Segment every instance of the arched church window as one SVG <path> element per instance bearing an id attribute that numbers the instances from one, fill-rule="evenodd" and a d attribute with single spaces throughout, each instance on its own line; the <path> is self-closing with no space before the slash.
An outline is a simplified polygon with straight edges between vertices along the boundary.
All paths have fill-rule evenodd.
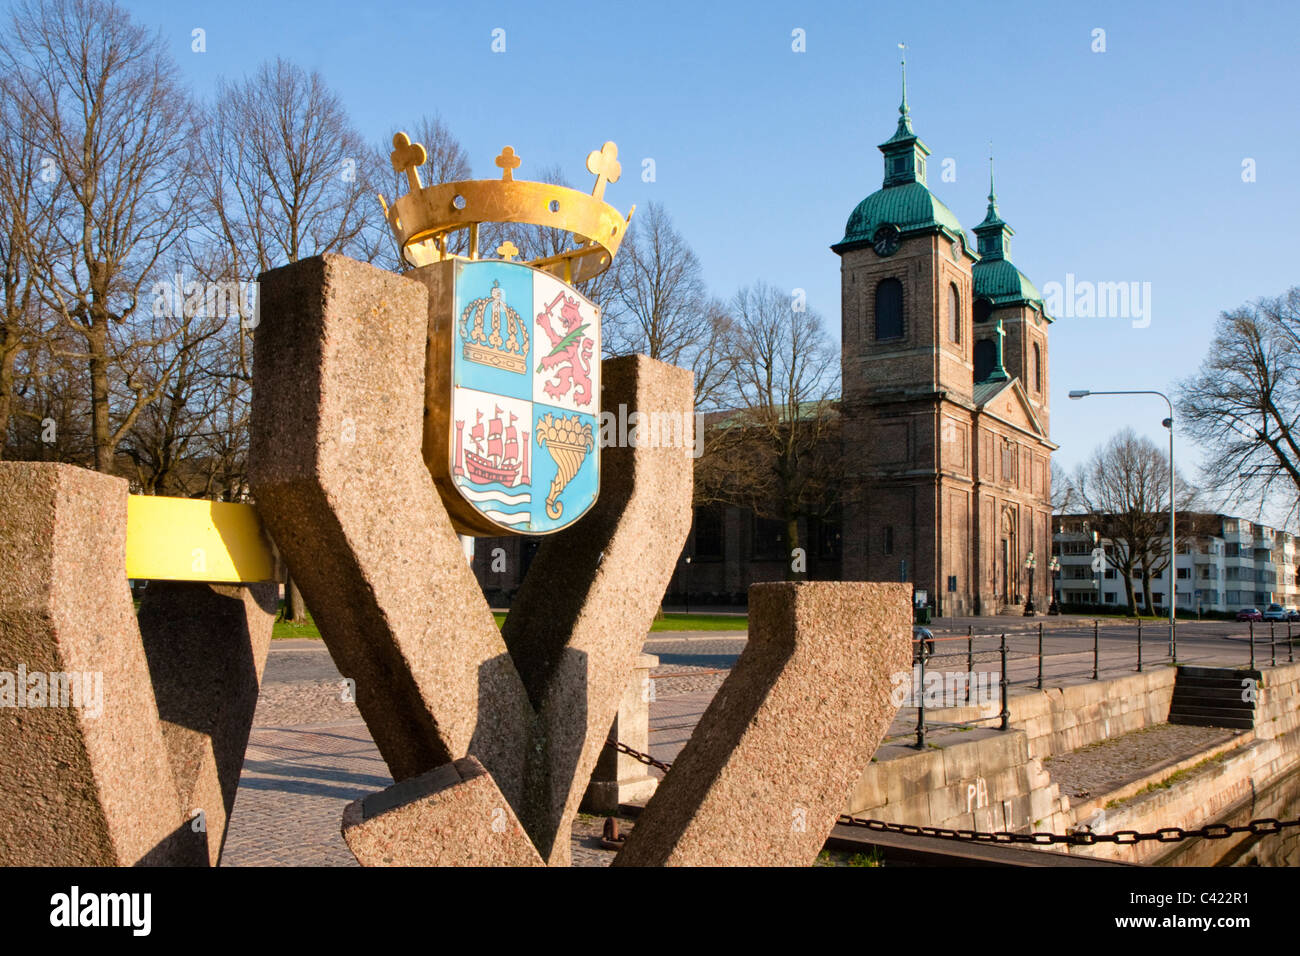
<path id="1" fill-rule="evenodd" d="M 886 278 L 880 282 L 876 289 L 875 306 L 875 340 L 900 339 L 904 333 L 903 310 L 903 286 L 897 278 Z"/>
<path id="2" fill-rule="evenodd" d="M 950 341 L 960 344 L 962 340 L 961 335 L 961 326 L 960 297 L 956 284 L 949 284 L 948 304 Z"/>
<path id="3" fill-rule="evenodd" d="M 1032 372 L 1035 392 L 1042 392 L 1041 371 L 1041 355 L 1039 343 L 1034 343 L 1032 349 L 1032 357 L 1033 365 Z"/>
<path id="4" fill-rule="evenodd" d="M 996 356 L 996 346 L 992 340 L 983 340 L 976 343 L 974 351 L 974 377 L 976 381 L 984 381 L 992 371 Z"/>
<path id="5" fill-rule="evenodd" d="M 992 304 L 988 299 L 980 298 L 975 300 L 973 311 L 974 322 L 978 323 L 988 321 L 991 316 L 992 310 Z"/>

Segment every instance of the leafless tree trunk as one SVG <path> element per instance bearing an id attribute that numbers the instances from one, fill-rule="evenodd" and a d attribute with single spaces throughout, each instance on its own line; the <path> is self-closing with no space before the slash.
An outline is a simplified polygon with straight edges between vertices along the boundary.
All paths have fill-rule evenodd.
<path id="1" fill-rule="evenodd" d="M 702 470 L 702 495 L 753 509 L 758 515 L 781 520 L 791 558 L 786 567 L 787 580 L 803 576 L 794 563 L 795 549 L 806 548 L 799 535 L 799 518 L 825 514 L 838 484 L 838 417 L 832 400 L 837 359 L 816 311 L 795 311 L 789 295 L 761 281 L 738 292 L 733 301 L 734 351 L 730 385 L 738 409 L 715 424 L 714 462 Z"/>
<path id="2" fill-rule="evenodd" d="M 0 70 L 25 119 L 25 142 L 65 185 L 67 206 L 47 206 L 55 239 L 33 264 L 43 278 L 45 301 L 66 325 L 78 332 L 89 381 L 95 468 L 112 471 L 116 448 L 142 411 L 160 392 L 132 375 L 140 354 L 161 344 L 152 327 L 135 328 L 139 290 L 162 257 L 186 230 L 191 128 L 190 101 L 160 38 L 133 24 L 123 9 L 99 0 L 31 0 L 14 7 L 9 34 L 0 44 Z"/>
<path id="3" fill-rule="evenodd" d="M 207 229 L 206 242 L 197 259 L 207 262 L 207 278 L 243 283 L 265 270 L 332 251 L 370 262 L 392 248 L 375 196 L 377 158 L 352 125 L 339 97 L 328 88 L 320 74 L 279 59 L 263 64 L 253 75 L 234 82 L 222 82 L 206 114 L 200 152 L 199 191 Z M 243 315 L 237 332 L 229 333 L 236 344 L 236 359 L 212 366 L 208 371 L 232 383 L 234 401 L 219 404 L 225 428 L 246 420 L 251 376 L 249 339 L 256 331 Z M 302 607 L 292 580 L 286 581 L 286 615 L 289 620 L 301 619 Z M 243 485 L 243 480 L 226 477 L 226 484 Z"/>
<path id="4" fill-rule="evenodd" d="M 606 318 L 604 351 L 609 355 L 643 353 L 654 359 L 690 369 L 695 374 L 695 408 L 702 411 L 718 408 L 726 388 L 732 384 L 730 339 L 732 323 L 727 306 L 709 297 L 698 258 L 661 205 L 653 202 L 634 218 L 617 258 Z"/>
<path id="5" fill-rule="evenodd" d="M 1279 495 L 1290 519 L 1300 508 L 1300 434 L 1296 433 L 1300 414 L 1300 286 L 1279 297 L 1262 299 L 1221 315 L 1212 344 L 1199 372 L 1181 385 L 1178 411 L 1188 433 L 1210 452 L 1205 465 L 1206 485 L 1220 489 L 1226 501 L 1256 501 L 1261 514 L 1271 495 Z"/>
<path id="6" fill-rule="evenodd" d="M 1072 492 L 1091 515 L 1090 528 L 1112 542 L 1113 554 L 1110 563 L 1124 576 L 1128 607 L 1136 612 L 1132 578 L 1137 569 L 1143 584 L 1143 599 L 1147 614 L 1154 614 L 1150 587 L 1151 577 L 1169 566 L 1167 530 L 1168 522 L 1169 461 L 1166 453 L 1155 443 L 1127 428 L 1115 435 L 1092 456 L 1088 463 L 1079 468 L 1072 483 Z M 1175 475 L 1178 509 L 1189 515 L 1195 504 L 1195 491 Z M 1171 582 L 1176 580 L 1176 572 L 1171 572 Z M 1170 601 L 1175 599 L 1171 588 Z"/>
<path id="7" fill-rule="evenodd" d="M 4 457 L 16 395 L 19 355 L 44 340 L 46 329 L 39 295 L 38 274 L 32 264 L 48 258 L 52 227 L 50 211 L 57 209 L 62 190 L 58 179 L 48 174 L 44 178 L 39 154 L 24 140 L 27 118 L 7 78 L 0 78 L 0 458 Z"/>

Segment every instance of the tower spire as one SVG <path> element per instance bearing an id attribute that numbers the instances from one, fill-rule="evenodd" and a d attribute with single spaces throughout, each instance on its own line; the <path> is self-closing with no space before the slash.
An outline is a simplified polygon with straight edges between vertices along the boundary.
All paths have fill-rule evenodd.
<path id="1" fill-rule="evenodd" d="M 900 133 L 911 134 L 910 111 L 907 99 L 906 72 L 906 46 L 905 42 L 899 42 L 898 47 L 902 52 L 900 61 L 902 82 L 902 95 L 899 110 L 900 115 L 898 129 Z"/>
<path id="2" fill-rule="evenodd" d="M 990 190 L 988 198 L 991 207 L 995 209 L 996 201 L 996 197 L 994 185 L 994 160 L 992 143 L 990 140 L 989 145 L 989 158 Z"/>
<path id="3" fill-rule="evenodd" d="M 989 141 L 989 188 L 987 212 L 985 218 L 974 230 L 977 236 L 979 256 L 986 258 L 999 258 L 1009 255 L 1009 239 L 1013 232 L 1001 218 L 998 210 L 995 183 L 993 144 Z"/>

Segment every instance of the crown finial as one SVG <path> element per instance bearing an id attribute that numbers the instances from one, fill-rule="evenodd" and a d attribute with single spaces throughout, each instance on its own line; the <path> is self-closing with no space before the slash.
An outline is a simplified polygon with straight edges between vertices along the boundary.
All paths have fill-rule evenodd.
<path id="1" fill-rule="evenodd" d="M 588 170 L 597 177 L 593 190 L 592 196 L 597 199 L 603 199 L 606 184 L 610 182 L 616 183 L 621 175 L 621 165 L 617 159 L 618 150 L 616 144 L 608 140 L 599 150 L 594 150 L 588 155 L 586 163 Z"/>
<path id="2" fill-rule="evenodd" d="M 494 161 L 497 166 L 503 170 L 502 181 L 513 181 L 513 170 L 520 166 L 521 160 L 515 153 L 512 146 L 507 145 L 503 149 L 501 154 Z"/>
<path id="3" fill-rule="evenodd" d="M 418 192 L 422 187 L 417 167 L 426 163 L 427 155 L 424 147 L 418 143 L 412 143 L 405 132 L 398 132 L 393 138 L 394 151 L 389 156 L 395 172 L 406 172 L 409 190 L 413 193 Z"/>

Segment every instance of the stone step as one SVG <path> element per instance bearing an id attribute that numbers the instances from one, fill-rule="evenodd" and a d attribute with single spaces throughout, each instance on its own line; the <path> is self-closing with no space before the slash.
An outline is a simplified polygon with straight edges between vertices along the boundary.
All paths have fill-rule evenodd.
<path id="1" fill-rule="evenodd" d="M 1208 702 L 1197 701 L 1178 706 L 1169 710 L 1170 715 L 1177 714 L 1199 714 L 1203 717 L 1238 717 L 1253 721 L 1256 712 L 1250 708 L 1223 708 L 1212 701 Z"/>
<path id="2" fill-rule="evenodd" d="M 1248 677 L 1259 679 L 1262 675 L 1258 669 L 1243 668 L 1239 669 L 1188 665 L 1179 665 L 1177 679 L 1180 684 L 1185 678 L 1211 678 L 1225 680 L 1232 678 L 1244 678 Z"/>
<path id="3" fill-rule="evenodd" d="M 1240 718 L 1217 716 L 1203 716 L 1195 714 L 1177 714 L 1171 713 L 1167 722 L 1173 724 L 1212 727 L 1221 727 L 1231 729 L 1254 729 L 1254 720 L 1250 718 Z"/>
<path id="4" fill-rule="evenodd" d="M 1175 687 L 1172 698 L 1175 703 L 1181 700 L 1195 698 L 1230 700 L 1242 701 L 1242 694 L 1245 689 L 1242 685 L 1188 687 L 1181 684 Z"/>

